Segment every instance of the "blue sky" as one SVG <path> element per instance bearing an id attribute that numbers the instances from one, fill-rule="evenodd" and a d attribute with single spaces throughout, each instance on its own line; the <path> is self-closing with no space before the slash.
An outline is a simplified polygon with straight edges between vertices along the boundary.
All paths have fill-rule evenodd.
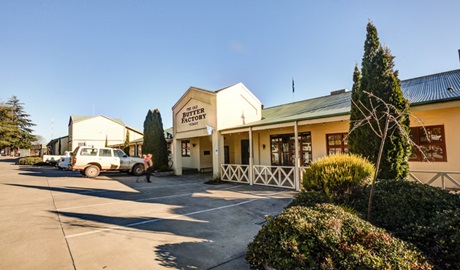
<path id="1" fill-rule="evenodd" d="M 172 126 L 172 107 L 191 85 L 214 91 L 242 81 L 267 107 L 327 95 L 332 91 L 352 87 L 353 66 L 361 63 L 366 25 L 369 19 L 375 22 L 382 43 L 388 45 L 395 57 L 395 68 L 399 70 L 399 79 L 406 79 L 460 68 L 458 49 L 460 49 L 459 21 L 460 0 L 418 1 L 407 0 L 371 1 L 333 0 L 328 1 L 214 0 L 179 1 L 131 0 L 122 1 L 84 0 L 0 0 L 0 103 L 15 95 L 24 103 L 25 110 L 35 124 L 35 134 L 43 136 L 46 140 L 67 135 L 67 127 L 70 115 L 102 115 L 122 119 L 126 124 L 142 131 L 145 117 L 149 109 L 160 108 L 165 129 Z M 292 94 L 291 81 L 294 77 L 296 92 Z"/>

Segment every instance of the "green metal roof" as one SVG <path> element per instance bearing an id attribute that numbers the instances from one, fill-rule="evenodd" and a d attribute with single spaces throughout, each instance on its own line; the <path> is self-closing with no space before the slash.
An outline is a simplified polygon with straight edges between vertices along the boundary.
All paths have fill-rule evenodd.
<path id="1" fill-rule="evenodd" d="M 349 114 L 350 110 L 351 96 L 351 92 L 347 91 L 342 93 L 306 100 L 291 103 L 268 108 L 264 109 L 262 112 L 262 120 L 258 121 L 258 122 L 247 124 L 251 126 L 256 126 L 294 121 L 299 120 L 305 120 L 329 117 L 333 116 Z"/>
<path id="2" fill-rule="evenodd" d="M 405 97 L 410 101 L 411 105 L 419 105 L 460 99 L 460 69 L 441 73 L 405 80 L 401 81 L 401 88 Z"/>
<path id="3" fill-rule="evenodd" d="M 267 108 L 262 110 L 262 120 L 246 124 L 241 126 L 230 128 L 227 130 L 238 128 L 251 127 L 305 120 L 317 119 L 350 114 L 351 102 L 351 91 L 341 92 L 336 94 L 295 102 Z M 460 69 L 429 75 L 401 81 L 401 90 L 412 106 L 456 100 L 460 100 Z"/>

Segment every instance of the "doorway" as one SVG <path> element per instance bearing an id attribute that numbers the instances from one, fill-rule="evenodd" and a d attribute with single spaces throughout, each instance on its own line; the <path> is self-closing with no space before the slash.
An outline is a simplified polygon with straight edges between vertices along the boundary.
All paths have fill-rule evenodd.
<path id="1" fill-rule="evenodd" d="M 245 165 L 249 165 L 249 159 L 250 155 L 249 150 L 249 140 L 241 140 L 241 163 Z"/>
<path id="2" fill-rule="evenodd" d="M 229 146 L 224 146 L 224 164 L 230 164 L 230 155 Z"/>

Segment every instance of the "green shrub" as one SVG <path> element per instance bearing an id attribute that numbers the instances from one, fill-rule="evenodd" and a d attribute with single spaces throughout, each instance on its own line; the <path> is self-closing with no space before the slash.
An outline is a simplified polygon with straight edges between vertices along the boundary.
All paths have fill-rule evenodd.
<path id="1" fill-rule="evenodd" d="M 455 210 L 447 210 L 437 215 L 431 221 L 429 226 L 411 226 L 407 229 L 414 232 L 410 240 L 423 251 L 433 264 L 440 269 L 460 269 L 460 209 Z M 415 227 L 412 231 L 411 229 Z"/>
<path id="2" fill-rule="evenodd" d="M 432 218 L 436 217 L 439 213 L 448 210 L 460 209 L 460 197 L 438 188 L 416 182 L 403 180 L 382 180 L 376 182 L 373 200 L 371 218 L 371 222 L 376 225 L 396 233 L 398 237 L 405 232 L 406 225 L 415 224 L 421 226 L 429 225 Z M 367 205 L 370 191 L 370 187 L 367 187 L 353 204 L 353 206 L 358 212 L 367 214 Z"/>
<path id="3" fill-rule="evenodd" d="M 314 161 L 306 171 L 303 178 L 303 185 L 304 189 L 309 190 L 322 191 L 326 193 L 331 199 L 343 201 L 347 201 L 352 194 L 353 190 L 361 188 L 367 185 L 371 181 L 374 174 L 375 168 L 368 160 L 359 156 L 351 154 L 333 154 Z"/>
<path id="4" fill-rule="evenodd" d="M 35 157 L 23 157 L 19 159 L 16 163 L 18 165 L 42 165 L 47 164 L 43 162 L 42 158 L 33 156 Z"/>
<path id="5" fill-rule="evenodd" d="M 310 191 L 302 190 L 302 191 L 295 195 L 294 200 L 288 204 L 287 208 L 295 206 L 313 207 L 314 206 L 319 203 L 328 203 L 332 202 L 330 200 L 324 192 L 320 191 Z"/>
<path id="6" fill-rule="evenodd" d="M 400 180 L 383 180 L 376 183 L 371 216 L 371 222 L 392 232 L 396 236 L 417 246 L 438 269 L 460 269 L 460 197 L 435 187 L 415 182 Z M 357 200 L 353 201 L 353 206 L 362 216 L 366 216 L 370 187 L 364 190 Z"/>
<path id="7" fill-rule="evenodd" d="M 264 265 L 282 269 L 431 269 L 431 267 L 418 252 L 411 249 L 407 243 L 393 237 L 382 229 L 376 227 L 352 214 L 346 212 L 339 207 L 329 204 L 319 204 L 314 207 L 295 206 L 287 209 L 274 218 L 267 217 L 267 222 L 248 246 L 246 258 L 252 268 L 263 269 Z"/>

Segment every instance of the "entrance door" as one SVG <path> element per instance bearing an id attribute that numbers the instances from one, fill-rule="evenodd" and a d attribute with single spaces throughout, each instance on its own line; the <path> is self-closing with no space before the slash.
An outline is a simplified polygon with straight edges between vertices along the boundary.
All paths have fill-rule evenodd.
<path id="1" fill-rule="evenodd" d="M 249 165 L 249 140 L 241 140 L 241 160 L 242 164 L 247 165 Z"/>
<path id="2" fill-rule="evenodd" d="M 230 164 L 230 159 L 229 146 L 224 146 L 224 164 Z"/>

